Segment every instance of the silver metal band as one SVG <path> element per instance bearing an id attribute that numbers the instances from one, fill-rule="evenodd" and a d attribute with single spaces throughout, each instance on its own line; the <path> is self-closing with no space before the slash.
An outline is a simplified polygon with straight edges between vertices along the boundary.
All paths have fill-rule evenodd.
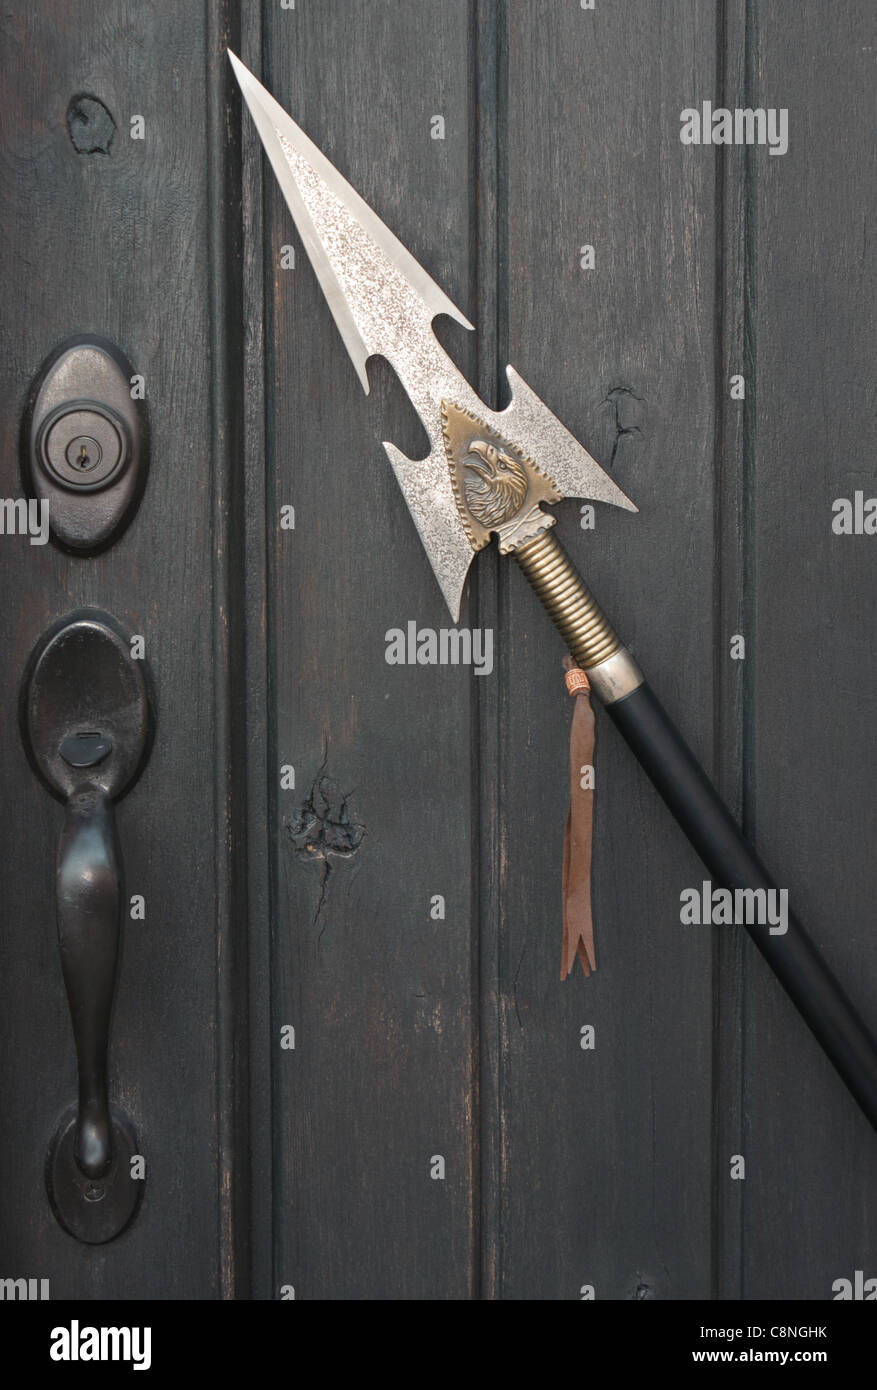
<path id="1" fill-rule="evenodd" d="M 622 647 L 609 657 L 595 666 L 586 669 L 592 690 L 604 705 L 609 705 L 631 693 L 643 683 L 645 678 L 631 654 L 626 648 Z"/>

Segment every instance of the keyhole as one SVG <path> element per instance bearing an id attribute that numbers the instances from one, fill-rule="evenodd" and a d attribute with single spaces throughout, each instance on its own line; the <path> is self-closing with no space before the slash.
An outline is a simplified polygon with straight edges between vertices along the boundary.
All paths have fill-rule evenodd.
<path id="1" fill-rule="evenodd" d="M 71 468 L 81 473 L 92 471 L 101 461 L 102 451 L 98 442 L 90 436 L 84 435 L 78 435 L 69 442 L 66 451 L 67 461 Z"/>

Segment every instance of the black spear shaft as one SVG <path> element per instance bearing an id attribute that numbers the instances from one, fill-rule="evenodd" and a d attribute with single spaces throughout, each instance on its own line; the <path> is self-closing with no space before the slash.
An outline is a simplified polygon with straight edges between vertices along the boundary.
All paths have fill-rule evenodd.
<path id="1" fill-rule="evenodd" d="M 612 628 L 558 540 L 547 531 L 514 551 L 514 556 L 561 633 L 577 663 L 587 671 L 591 685 L 720 888 L 776 891 L 775 885 Z M 799 922 L 789 913 L 787 932 L 771 936 L 766 923 L 742 922 L 871 1123 L 877 1130 L 877 1043 Z"/>
<path id="2" fill-rule="evenodd" d="M 605 707 L 713 877 L 714 885 L 730 889 L 774 890 L 774 883 L 646 682 L 631 693 Z M 766 925 L 743 923 L 872 1125 L 877 1130 L 877 1043 L 798 920 L 789 912 L 787 932 L 771 936 Z"/>

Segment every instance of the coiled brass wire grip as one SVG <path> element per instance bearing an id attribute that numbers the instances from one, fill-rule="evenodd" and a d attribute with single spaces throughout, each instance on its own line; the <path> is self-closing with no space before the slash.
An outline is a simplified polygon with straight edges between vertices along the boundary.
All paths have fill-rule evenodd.
<path id="1" fill-rule="evenodd" d="M 599 605 L 581 578 L 563 547 L 550 530 L 544 530 L 512 551 L 513 555 L 557 628 L 575 662 L 587 672 L 593 690 L 604 704 L 610 704 L 635 690 L 643 681 L 643 675 L 615 632 Z"/>

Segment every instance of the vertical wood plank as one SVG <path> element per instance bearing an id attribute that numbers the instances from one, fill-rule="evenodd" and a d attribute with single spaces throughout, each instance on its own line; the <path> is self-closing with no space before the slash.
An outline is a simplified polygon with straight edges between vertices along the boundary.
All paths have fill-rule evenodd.
<path id="1" fill-rule="evenodd" d="M 478 866 L 477 929 L 478 1067 L 476 1097 L 479 1121 L 477 1143 L 479 1258 L 475 1297 L 493 1301 L 499 1297 L 502 1250 L 501 1209 L 502 1171 L 501 1038 L 500 965 L 502 926 L 497 886 L 502 874 L 503 843 L 500 809 L 495 790 L 500 778 L 504 716 L 503 662 L 491 680 L 474 680 L 474 737 L 471 748 L 474 782 L 473 856 Z M 496 407 L 502 395 L 505 340 L 504 256 L 506 247 L 503 188 L 506 93 L 506 57 L 501 0 L 478 0 L 474 7 L 475 111 L 475 201 L 476 283 L 474 323 L 477 331 L 477 390 L 484 401 Z M 493 629 L 503 649 L 502 614 L 499 608 L 502 562 L 492 546 L 474 564 L 470 581 L 471 607 L 480 626 Z"/>
<path id="2" fill-rule="evenodd" d="M 246 635 L 247 819 L 248 942 L 247 969 L 249 1028 L 246 1100 L 249 1122 L 248 1149 L 252 1161 L 248 1216 L 252 1298 L 262 1300 L 275 1298 L 273 1213 L 274 1095 L 276 1022 L 273 1006 L 273 956 L 271 849 L 275 780 L 269 771 L 269 662 L 267 625 L 268 509 L 266 503 L 266 343 L 262 157 L 260 141 L 251 121 L 243 114 L 242 152 L 244 407 L 244 514 Z M 251 70 L 258 71 L 262 44 L 261 7 L 248 5 L 242 13 L 241 56 Z"/>
<path id="3" fill-rule="evenodd" d="M 100 9 L 77 3 L 6 14 L 3 20 L 4 119 L 0 160 L 0 265 L 8 297 L 0 333 L 1 494 L 20 496 L 17 435 L 28 389 L 43 357 L 70 333 L 95 330 L 117 341 L 146 379 L 152 436 L 152 466 L 143 504 L 125 535 L 103 555 L 86 559 L 5 536 L 0 543 L 4 623 L 0 694 L 6 733 L 0 749 L 0 775 L 9 803 L 4 894 L 7 928 L 0 936 L 2 1047 L 0 1079 L 6 1137 L 0 1151 L 5 1263 L 50 1279 L 52 1297 L 212 1297 L 220 1292 L 230 1229 L 220 1225 L 220 1132 L 227 1124 L 217 1083 L 223 1037 L 217 1017 L 217 922 L 224 882 L 225 828 L 216 823 L 217 731 L 224 694 L 214 668 L 213 584 L 218 536 L 214 486 L 223 462 L 214 456 L 220 407 L 211 408 L 211 334 L 205 78 L 208 60 L 204 10 L 163 2 L 145 6 L 118 1 Z M 112 1096 L 134 1119 L 149 1169 L 145 1199 L 131 1230 L 100 1251 L 77 1246 L 58 1226 L 49 1209 L 42 1177 L 46 1151 L 62 1113 L 75 1099 L 75 1067 L 54 924 L 54 864 L 61 814 L 28 767 L 14 721 L 18 688 L 28 654 L 49 622 L 83 605 L 109 609 L 130 631 L 143 634 L 157 705 L 157 734 L 146 772 L 117 810 L 128 892 L 146 895 L 146 922 L 126 921 L 112 1032 Z M 86 92 L 106 106 L 105 152 L 77 152 L 65 124 L 68 102 Z M 145 116 L 146 139 L 130 139 L 130 116 Z"/>
<path id="4" fill-rule="evenodd" d="M 716 487 L 716 569 L 714 629 L 715 706 L 714 711 L 715 784 L 737 820 L 749 832 L 748 768 L 743 761 L 748 664 L 730 659 L 730 640 L 747 629 L 751 601 L 746 540 L 750 501 L 747 484 L 750 461 L 745 450 L 746 405 L 730 397 L 730 375 L 748 372 L 752 324 L 746 310 L 748 229 L 745 147 L 719 147 L 714 153 L 716 188 L 716 334 L 714 358 L 716 407 L 715 469 Z M 745 933 L 717 928 L 713 935 L 713 1298 L 725 1300 L 742 1297 L 742 1219 L 745 1183 L 730 1180 L 730 1155 L 739 1152 L 743 1143 L 743 1042 Z M 745 105 L 746 57 L 746 0 L 725 0 L 717 7 L 716 102 L 728 110 Z"/>
<path id="5" fill-rule="evenodd" d="M 714 173 L 712 159 L 697 160 L 679 143 L 679 112 L 715 82 L 715 17 L 686 5 L 617 3 L 588 12 L 573 4 L 509 4 L 508 288 L 510 360 L 642 508 L 636 517 L 599 507 L 596 534 L 580 530 L 575 502 L 560 507 L 559 532 L 702 760 L 711 764 L 713 699 Z M 562 683 L 561 648 L 520 576 L 511 570 L 506 579 L 508 718 L 504 733 L 503 1025 L 503 1297 L 576 1298 L 590 1284 L 599 1298 L 694 1298 L 710 1292 L 711 946 L 708 930 L 679 926 L 679 892 L 701 880 L 700 865 L 606 721 L 598 717 L 595 901 L 598 971 L 559 984 L 561 849 L 567 790 L 569 703 Z M 580 1028 L 596 1027 L 596 1050 L 580 1049 Z M 595 246 L 596 269 L 580 269 L 580 247 Z"/>
<path id="6" fill-rule="evenodd" d="M 276 1282 L 295 1287 L 297 1298 L 464 1298 L 472 1295 L 475 1245 L 473 1144 L 476 1025 L 473 997 L 470 672 L 461 667 L 387 666 L 384 633 L 409 621 L 437 629 L 451 622 L 379 440 L 387 437 L 411 454 L 424 448 L 408 403 L 382 363 L 372 372 L 373 394 L 365 399 L 273 179 L 267 189 L 268 488 L 271 775 L 274 781 L 275 1020 L 295 1027 L 296 1050 L 277 1053 Z M 469 174 L 472 124 L 468 5 L 333 2 L 264 12 L 265 77 L 277 97 L 464 310 L 472 284 Z M 295 532 L 277 530 L 281 505 L 295 505 Z M 279 789 L 280 766 L 295 766 L 296 791 Z M 296 270 L 278 269 L 283 244 L 296 246 Z M 445 920 L 430 920 L 430 901 L 438 893 L 446 900 Z M 430 139 L 430 119 L 445 116 L 446 140 Z M 445 1159 L 445 1180 L 430 1178 L 431 1159 Z"/>
<path id="7" fill-rule="evenodd" d="M 796 9 L 792 43 L 789 15 L 770 3 L 750 7 L 751 105 L 789 109 L 789 151 L 780 158 L 753 150 L 749 193 L 756 235 L 752 302 L 757 348 L 751 447 L 754 460 L 754 629 L 747 635 L 757 701 L 751 730 L 756 829 L 764 856 L 859 1010 L 873 1023 L 877 944 L 873 928 L 875 805 L 871 770 L 877 757 L 873 704 L 877 670 L 873 537 L 832 534 L 833 501 L 873 490 L 874 269 L 867 252 L 867 217 L 876 192 L 873 139 L 874 7 L 854 1 L 832 8 L 807 0 Z M 873 1269 L 877 1252 L 877 1151 L 869 1127 L 779 988 L 753 966 L 747 978 L 744 1287 L 746 1297 L 831 1299 L 833 1280 Z"/>

